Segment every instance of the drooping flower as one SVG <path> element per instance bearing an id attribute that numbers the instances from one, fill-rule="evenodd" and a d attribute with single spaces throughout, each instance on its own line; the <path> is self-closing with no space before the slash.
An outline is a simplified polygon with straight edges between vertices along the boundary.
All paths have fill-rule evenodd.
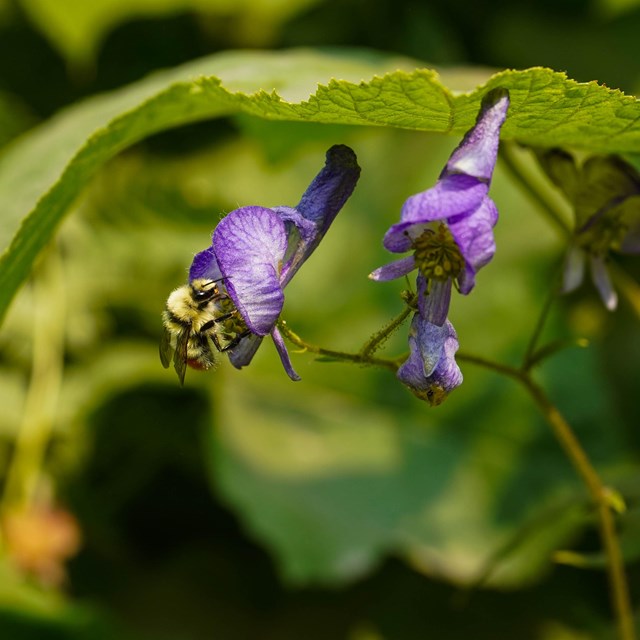
<path id="1" fill-rule="evenodd" d="M 449 319 L 440 327 L 423 318 L 419 312 L 414 314 L 409 335 L 410 356 L 398 370 L 397 377 L 419 398 L 427 401 L 432 407 L 442 403 L 450 392 L 462 383 L 462 374 L 455 360 L 455 355 L 459 345 L 456 332 Z"/>
<path id="2" fill-rule="evenodd" d="M 596 156 L 588 158 L 578 167 L 572 155 L 558 148 L 538 153 L 541 165 L 554 184 L 562 191 L 573 207 L 575 216 L 575 230 L 565 260 L 562 289 L 566 293 L 573 291 L 582 284 L 588 265 L 592 280 L 606 308 L 612 311 L 617 307 L 618 298 L 611 281 L 607 265 L 611 251 L 626 254 L 640 254 L 640 176 L 635 168 L 617 156 Z"/>
<path id="3" fill-rule="evenodd" d="M 409 335 L 410 355 L 396 375 L 415 395 L 433 406 L 440 405 L 451 391 L 462 383 L 462 374 L 455 360 L 458 343 L 456 332 L 447 318 L 453 284 L 464 296 L 474 288 L 476 272 L 491 260 L 495 251 L 493 230 L 498 218 L 497 209 L 488 193 L 497 157 L 500 133 L 509 105 L 509 93 L 503 89 L 494 89 L 485 96 L 475 124 L 451 155 L 435 186 L 409 198 L 403 205 L 400 222 L 391 226 L 384 237 L 384 246 L 393 253 L 413 252 L 408 256 L 379 268 L 369 275 L 373 280 L 384 281 L 400 278 L 417 269 L 418 309 L 413 318 Z"/>
<path id="4" fill-rule="evenodd" d="M 227 294 L 246 325 L 246 334 L 229 352 L 230 361 L 238 369 L 250 363 L 264 336 L 271 335 L 287 374 L 294 380 L 301 379 L 294 370 L 282 337 L 276 326 L 284 304 L 284 288 L 317 246 L 340 210 L 355 188 L 360 172 L 355 153 L 346 145 L 335 145 L 327 151 L 325 165 L 313 181 L 295 207 L 280 206 L 276 207 L 247 206 L 234 210 L 221 220 L 214 231 L 211 246 L 194 257 L 189 274 L 189 283 L 203 280 L 216 281 L 222 294 Z"/>
<path id="5" fill-rule="evenodd" d="M 391 226 L 384 237 L 384 245 L 390 252 L 401 253 L 412 251 L 411 255 L 377 269 L 370 276 L 373 280 L 384 281 L 400 278 L 417 268 L 418 306 L 423 317 L 438 326 L 445 324 L 453 284 L 465 295 L 473 289 L 477 271 L 490 261 L 495 251 L 493 232 L 498 216 L 497 208 L 489 196 L 488 192 L 497 157 L 500 132 L 509 104 L 509 93 L 503 89 L 494 89 L 485 96 L 475 124 L 451 155 L 435 186 L 409 198 L 402 207 L 400 222 Z"/>

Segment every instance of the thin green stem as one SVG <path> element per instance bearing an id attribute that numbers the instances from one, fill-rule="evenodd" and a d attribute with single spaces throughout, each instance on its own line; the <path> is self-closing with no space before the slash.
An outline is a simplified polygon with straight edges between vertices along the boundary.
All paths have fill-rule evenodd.
<path id="1" fill-rule="evenodd" d="M 554 271 L 554 275 L 552 279 L 552 284 L 529 341 L 523 358 L 522 369 L 528 371 L 541 360 L 540 356 L 543 351 L 536 351 L 537 346 L 554 303 L 560 291 L 560 282 L 562 263 L 561 261 L 558 266 Z"/>
<path id="2" fill-rule="evenodd" d="M 364 357 L 371 356 L 380 345 L 397 329 L 401 326 L 413 310 L 411 307 L 407 306 L 397 317 L 392 320 L 382 329 L 374 334 L 365 344 L 359 353 Z"/>
<path id="3" fill-rule="evenodd" d="M 380 358 L 361 353 L 349 353 L 327 349 L 308 343 L 290 329 L 285 321 L 280 321 L 277 325 L 284 336 L 295 345 L 304 350 L 312 353 L 338 361 L 351 362 L 364 365 L 378 366 L 396 372 L 399 367 L 399 361 L 390 359 Z"/>
<path id="4" fill-rule="evenodd" d="M 22 423 L 16 437 L 15 446 L 7 474 L 0 510 L 0 516 L 12 510 L 25 508 L 36 498 L 42 476 L 42 468 L 46 450 L 53 430 L 55 411 L 62 381 L 65 318 L 64 289 L 62 267 L 58 253 L 52 248 L 33 283 L 34 308 L 33 313 L 33 358 L 30 382 L 25 401 Z"/>
<path id="5" fill-rule="evenodd" d="M 529 371 L 543 361 L 549 358 L 559 352 L 567 348 L 574 347 L 586 348 L 589 344 L 588 340 L 584 338 L 571 338 L 569 339 L 561 339 L 555 340 L 534 351 L 525 361 L 523 365 L 524 370 Z"/>
<path id="6" fill-rule="evenodd" d="M 596 509 L 600 535 L 607 560 L 607 565 L 613 607 L 616 615 L 620 640 L 635 640 L 636 636 L 627 582 L 612 510 L 611 490 L 603 483 L 569 424 L 547 396 L 544 391 L 531 377 L 527 371 L 493 362 L 482 358 L 466 354 L 459 354 L 459 359 L 487 368 L 511 377 L 521 383 L 529 393 L 545 419 L 550 426 L 557 440 L 574 467 L 586 488 Z"/>
<path id="7" fill-rule="evenodd" d="M 505 143 L 500 146 L 500 155 L 503 165 L 514 179 L 524 190 L 535 203 L 541 211 L 563 237 L 570 237 L 572 233 L 562 214 L 558 211 L 551 201 L 548 200 L 533 183 L 526 169 L 523 167 L 521 162 L 517 160 L 513 151 L 513 146 Z"/>

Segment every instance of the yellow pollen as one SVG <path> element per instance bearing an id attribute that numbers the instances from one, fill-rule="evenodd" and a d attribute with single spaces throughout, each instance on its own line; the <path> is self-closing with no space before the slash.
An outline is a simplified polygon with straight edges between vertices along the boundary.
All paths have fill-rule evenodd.
<path id="1" fill-rule="evenodd" d="M 416 265 L 425 278 L 443 281 L 457 278 L 464 267 L 464 260 L 456 243 L 446 225 L 441 223 L 436 230 L 428 229 L 413 241 L 414 254 Z"/>

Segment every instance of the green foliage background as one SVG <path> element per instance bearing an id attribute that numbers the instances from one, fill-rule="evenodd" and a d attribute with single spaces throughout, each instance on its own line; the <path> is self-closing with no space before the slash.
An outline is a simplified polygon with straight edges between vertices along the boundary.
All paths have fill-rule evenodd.
<path id="1" fill-rule="evenodd" d="M 352 351 L 401 309 L 398 284 L 373 284 L 365 275 L 387 259 L 380 239 L 407 196 L 431 186 L 457 139 L 471 124 L 486 86 L 510 86 L 513 104 L 503 138 L 545 146 L 561 143 L 584 152 L 638 152 L 638 103 L 629 95 L 638 89 L 637 40 L 640 13 L 632 3 L 489 3 L 313 1 L 102 0 L 98 2 L 0 1 L 0 239 L 0 308 L 8 311 L 0 336 L 0 469 L 8 469 L 16 433 L 25 428 L 33 358 L 48 357 L 53 436 L 44 464 L 60 501 L 77 516 L 83 532 L 83 550 L 68 564 L 69 582 L 64 590 L 42 589 L 20 575 L 6 558 L 0 565 L 0 634 L 9 638 L 152 638 L 156 639 L 335 638 L 354 640 L 437 638 L 592 638 L 611 633 L 608 601 L 584 491 L 528 398 L 509 381 L 465 365 L 465 384 L 441 407 L 430 411 L 384 372 L 316 362 L 307 354 L 293 354 L 302 382 L 293 385 L 282 372 L 272 346 L 265 343 L 251 367 L 238 373 L 225 363 L 208 375 L 189 372 L 185 390 L 158 363 L 159 314 L 170 290 L 183 282 L 192 254 L 206 246 L 220 214 L 243 204 L 294 204 L 322 163 L 325 149 L 339 141 L 354 147 L 364 171 L 358 189 L 316 253 L 287 290 L 286 319 L 308 341 Z M 591 338 L 589 350 L 565 352 L 546 365 L 540 376 L 604 476 L 623 492 L 631 510 L 620 523 L 633 586 L 638 593 L 638 411 L 636 398 L 640 350 L 637 316 L 626 302 L 614 316 L 605 313 L 588 286 L 558 307 L 548 334 Z M 516 363 L 526 344 L 563 244 L 499 164 L 491 191 L 502 215 L 497 230 L 498 253 L 469 299 L 455 301 L 451 315 L 465 350 Z M 553 564 L 558 548 L 579 549 L 595 569 L 574 569 Z M 543 69 L 493 75 L 499 69 L 541 66 L 567 72 L 568 77 Z M 396 353 L 405 349 L 402 331 L 387 346 Z M 628 260 L 620 264 L 638 279 L 639 267 Z M 441 74 L 413 70 L 436 65 Z"/>

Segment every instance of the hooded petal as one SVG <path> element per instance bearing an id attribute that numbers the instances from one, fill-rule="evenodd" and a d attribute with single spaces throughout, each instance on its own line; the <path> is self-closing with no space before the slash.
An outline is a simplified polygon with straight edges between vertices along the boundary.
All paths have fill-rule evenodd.
<path id="1" fill-rule="evenodd" d="M 398 369 L 397 377 L 418 397 L 428 402 L 433 406 L 441 403 L 451 391 L 462 383 L 462 374 L 455 360 L 455 354 L 458 348 L 458 342 L 456 333 L 452 325 L 448 320 L 440 327 L 428 322 L 418 314 L 414 314 L 409 337 L 410 354 L 408 360 Z"/>
<path id="2" fill-rule="evenodd" d="M 617 294 L 612 285 L 603 256 L 590 256 L 590 266 L 592 279 L 606 308 L 610 311 L 616 310 L 618 299 Z"/>
<path id="3" fill-rule="evenodd" d="M 411 247 L 411 238 L 408 232 L 412 226 L 440 220 L 447 220 L 453 217 L 471 213 L 481 205 L 488 192 L 488 185 L 483 183 L 472 177 L 463 175 L 451 175 L 443 178 L 432 188 L 424 192 L 409 197 L 404 204 L 401 213 L 401 222 L 392 226 L 386 234 L 383 243 L 387 250 L 398 253 L 408 251 Z"/>
<path id="4" fill-rule="evenodd" d="M 302 197 L 296 208 L 303 217 L 313 222 L 318 230 L 319 237 L 316 242 L 322 237 L 333 221 L 335 217 L 352 193 L 360 176 L 360 170 L 355 153 L 347 145 L 334 145 L 326 152 L 326 164 L 314 179 Z"/>
<path id="5" fill-rule="evenodd" d="M 491 260 L 495 252 L 495 243 L 493 230 L 498 218 L 497 208 L 491 199 L 487 196 L 480 205 L 472 214 L 451 219 L 448 224 L 452 235 L 466 263 L 465 270 L 459 278 L 460 292 L 466 295 L 470 292 L 474 285 L 476 272 Z"/>
<path id="6" fill-rule="evenodd" d="M 406 275 L 416 268 L 414 255 L 411 255 L 378 268 L 368 275 L 370 279 L 378 281 L 387 281 L 396 279 Z"/>
<path id="7" fill-rule="evenodd" d="M 501 127 L 504 123 L 509 105 L 509 92 L 501 87 L 491 91 L 484 96 L 475 126 L 469 131 L 451 156 L 445 170 L 445 174 L 465 174 L 476 178 L 489 184 L 491 180 L 497 157 Z"/>
<path id="8" fill-rule="evenodd" d="M 288 249 L 284 259 L 281 275 L 281 282 L 283 287 L 288 283 L 310 254 L 313 247 L 317 246 L 318 230 L 313 222 L 303 217 L 295 208 L 280 206 L 272 209 L 278 214 L 285 224 L 288 240 Z"/>
<path id="9" fill-rule="evenodd" d="M 213 245 L 207 249 L 195 255 L 190 268 L 189 275 L 189 282 L 202 278 L 216 281 L 221 279 L 222 275 L 215 256 Z"/>
<path id="10" fill-rule="evenodd" d="M 287 283 L 316 248 L 343 205 L 352 193 L 359 178 L 360 170 L 355 153 L 346 145 L 334 145 L 327 151 L 325 165 L 312 182 L 295 208 L 287 207 L 279 207 L 273 208 L 287 224 L 290 241 L 290 249 L 284 264 L 282 276 L 283 286 Z"/>
<path id="11" fill-rule="evenodd" d="M 229 294 L 248 327 L 255 334 L 263 336 L 271 332 L 281 312 L 285 300 L 280 281 L 280 272 L 287 247 L 287 235 L 283 221 L 273 210 L 257 206 L 250 206 L 231 211 L 217 226 L 213 235 L 213 247 Z"/>

